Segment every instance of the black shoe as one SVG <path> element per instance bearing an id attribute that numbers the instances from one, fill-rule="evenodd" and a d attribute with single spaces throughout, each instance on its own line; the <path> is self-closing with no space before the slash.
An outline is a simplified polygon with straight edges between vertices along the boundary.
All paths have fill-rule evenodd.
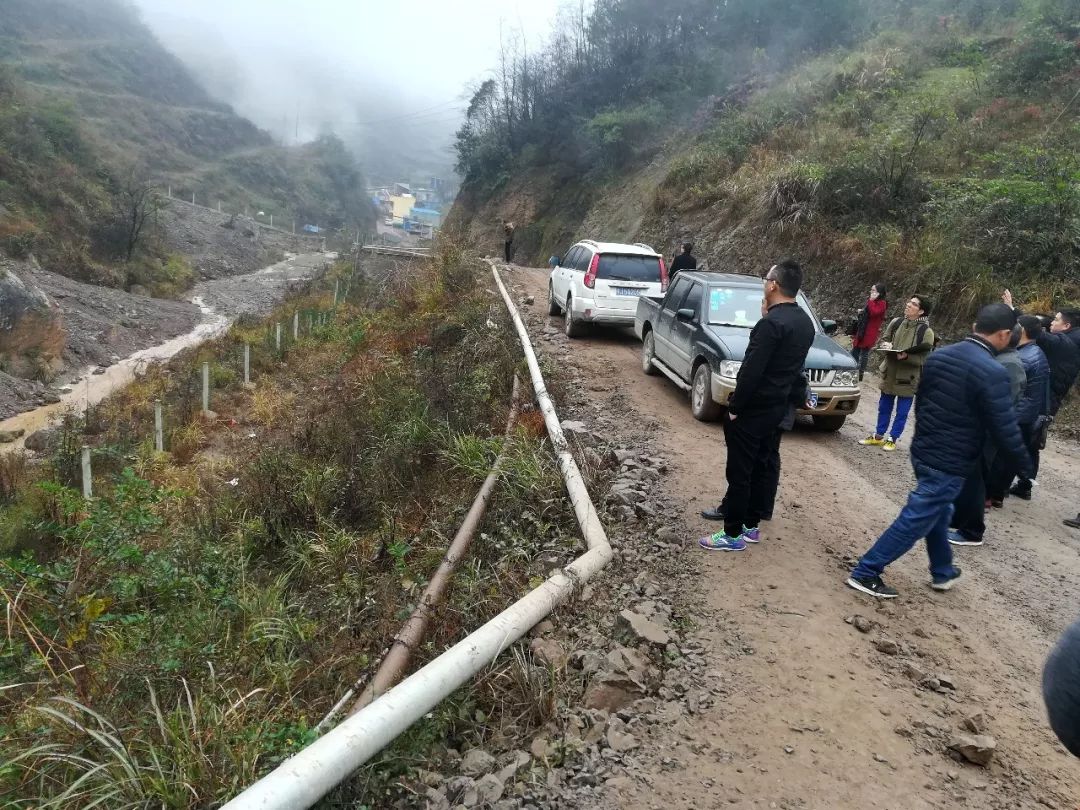
<path id="1" fill-rule="evenodd" d="M 1078 514 L 1076 518 L 1067 519 L 1063 520 L 1064 524 L 1072 528 L 1080 529 L 1080 514 Z"/>
<path id="2" fill-rule="evenodd" d="M 722 502 L 719 506 L 701 511 L 701 517 L 707 520 L 718 521 L 722 521 L 725 519 L 725 515 Z"/>
<path id="3" fill-rule="evenodd" d="M 886 585 L 880 577 L 867 578 L 851 576 L 847 581 L 847 585 L 852 588 L 859 591 L 878 598 L 895 598 L 899 595 L 896 590 Z"/>
<path id="4" fill-rule="evenodd" d="M 954 566 L 954 572 L 952 576 L 944 579 L 933 579 L 931 583 L 931 588 L 938 591 L 945 591 L 950 590 L 953 586 L 961 577 L 961 568 Z"/>
<path id="5" fill-rule="evenodd" d="M 1010 494 L 1023 500 L 1027 501 L 1031 501 L 1032 494 L 1030 489 L 1021 489 L 1018 485 L 1010 488 Z"/>

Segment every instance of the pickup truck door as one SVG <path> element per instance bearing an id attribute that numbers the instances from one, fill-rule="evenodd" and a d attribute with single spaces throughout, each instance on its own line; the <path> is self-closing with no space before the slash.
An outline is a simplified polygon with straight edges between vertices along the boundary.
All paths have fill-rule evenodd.
<path id="1" fill-rule="evenodd" d="M 683 380 L 690 382 L 690 371 L 694 354 L 693 347 L 694 337 L 701 325 L 701 309 L 704 298 L 704 285 L 695 281 L 691 285 L 684 299 L 679 305 L 679 309 L 693 309 L 696 314 L 692 321 L 682 321 L 672 315 L 669 341 L 671 361 L 667 364 Z"/>
<path id="2" fill-rule="evenodd" d="M 672 324 L 675 319 L 675 315 L 690 286 L 689 280 L 682 278 L 678 278 L 669 290 L 661 303 L 656 325 L 654 343 L 656 357 L 662 362 L 670 367 L 675 359 L 671 344 Z"/>

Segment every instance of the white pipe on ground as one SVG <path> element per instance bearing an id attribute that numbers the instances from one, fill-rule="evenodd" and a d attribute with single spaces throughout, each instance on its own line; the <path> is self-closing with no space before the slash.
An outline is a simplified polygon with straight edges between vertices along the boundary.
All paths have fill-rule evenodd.
<path id="1" fill-rule="evenodd" d="M 534 387 L 588 551 L 433 661 L 276 768 L 227 804 L 221 810 L 298 810 L 310 807 L 444 699 L 494 661 L 498 655 L 569 598 L 612 559 L 612 549 L 572 455 L 546 388 L 526 329 L 493 263 L 491 269 L 522 343 Z"/>

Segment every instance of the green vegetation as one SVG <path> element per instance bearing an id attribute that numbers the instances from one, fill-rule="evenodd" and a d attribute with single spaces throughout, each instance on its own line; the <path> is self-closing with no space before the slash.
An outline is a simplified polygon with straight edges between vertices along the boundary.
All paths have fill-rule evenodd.
<path id="1" fill-rule="evenodd" d="M 0 734 L 0 793 L 10 807 L 202 807 L 216 805 L 313 738 L 312 728 L 351 682 L 374 666 L 438 563 L 498 446 L 519 351 L 503 310 L 476 283 L 478 268 L 447 247 L 428 268 L 394 274 L 390 287 L 366 284 L 345 266 L 265 321 L 245 321 L 224 337 L 145 375 L 81 420 L 70 420 L 48 464 L 28 466 L 20 455 L 0 455 L 0 595 L 7 606 L 0 656 L 6 711 Z M 419 658 L 428 659 L 518 598 L 538 573 L 532 562 L 539 551 L 574 547 L 575 526 L 540 419 L 524 419 L 512 440 L 506 471 L 484 525 Z M 525 731 L 550 718 L 552 681 L 518 658 L 496 666 L 472 689 L 447 702 L 341 791 L 341 797 L 373 803 L 437 743 L 459 747 L 515 727 Z M 94 447 L 95 497 L 87 503 L 77 491 L 79 446 Z M 277 352 L 271 339 L 273 322 L 289 320 L 301 312 L 302 338 Z M 199 417 L 199 368 L 211 362 L 213 422 Z M 165 402 L 166 453 L 152 451 L 154 398 Z M 251 342 L 254 390 L 243 388 L 238 372 L 242 343 Z M 350 293 L 335 309 L 327 291 L 336 277 Z"/>
<path id="2" fill-rule="evenodd" d="M 507 195 L 526 195 L 539 217 L 521 226 L 521 249 L 540 261 L 582 235 L 581 224 L 633 222 L 631 236 L 667 246 L 692 233 L 706 257 L 721 264 L 765 261 L 784 251 L 809 261 L 822 304 L 849 307 L 867 284 L 881 280 L 900 290 L 920 289 L 946 304 L 937 319 L 951 327 L 968 322 L 976 304 L 995 299 L 1002 285 L 1044 302 L 1080 299 L 1075 266 L 1080 237 L 1077 76 L 1080 8 L 1073 0 L 1022 3 L 973 0 L 949 4 L 923 0 L 903 8 L 870 0 L 769 5 L 677 0 L 658 5 L 614 0 L 598 4 L 593 16 L 558 31 L 544 60 L 512 61 L 517 72 L 480 89 L 458 141 L 460 168 L 467 173 L 460 216 Z M 638 175 L 650 177 L 647 200 L 612 209 L 626 184 Z"/>

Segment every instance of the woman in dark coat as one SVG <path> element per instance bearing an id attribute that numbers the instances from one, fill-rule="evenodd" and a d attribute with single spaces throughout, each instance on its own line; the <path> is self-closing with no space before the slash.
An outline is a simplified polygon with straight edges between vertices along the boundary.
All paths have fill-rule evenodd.
<path id="1" fill-rule="evenodd" d="M 868 299 L 863 308 L 859 310 L 857 326 L 853 341 L 852 353 L 859 365 L 859 379 L 862 380 L 867 364 L 870 353 L 877 344 L 881 327 L 885 317 L 888 306 L 886 298 L 886 288 L 884 284 L 878 283 L 872 286 Z"/>

